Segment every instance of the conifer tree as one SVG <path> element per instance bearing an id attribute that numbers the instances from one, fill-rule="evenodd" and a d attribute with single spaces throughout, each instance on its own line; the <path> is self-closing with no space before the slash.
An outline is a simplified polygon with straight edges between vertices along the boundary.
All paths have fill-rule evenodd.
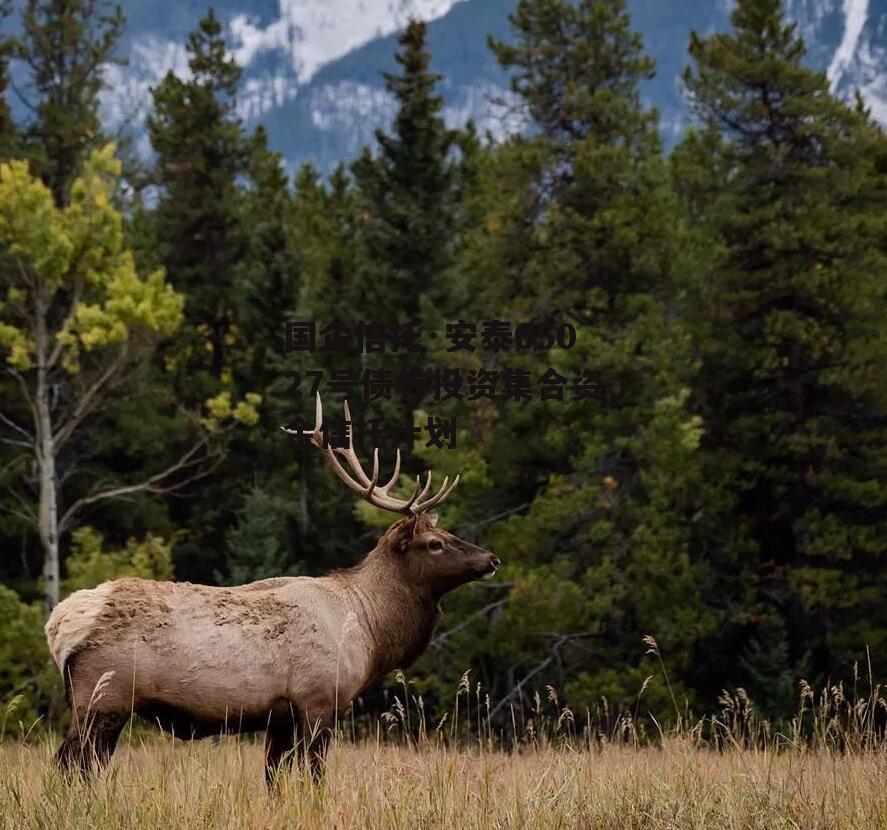
<path id="1" fill-rule="evenodd" d="M 830 94 L 826 75 L 804 65 L 805 46 L 779 0 L 739 0 L 732 18 L 734 32 L 692 37 L 686 83 L 706 130 L 719 134 L 706 153 L 684 153 L 704 171 L 696 175 L 688 162 L 682 179 L 719 182 L 705 212 L 713 245 L 692 296 L 696 348 L 702 365 L 693 396 L 706 428 L 704 444 L 711 476 L 730 483 L 747 553 L 743 568 L 724 563 L 732 596 L 746 595 L 734 618 L 754 638 L 755 622 L 776 601 L 778 612 L 788 621 L 791 659 L 810 651 L 814 668 L 823 673 L 846 669 L 849 661 L 887 645 L 887 618 L 881 598 L 887 585 L 887 409 L 884 277 L 887 263 L 883 137 L 861 105 L 847 105 Z"/>
<path id="2" fill-rule="evenodd" d="M 22 12 L 22 32 L 13 44 L 12 55 L 25 65 L 29 78 L 27 104 L 34 117 L 25 130 L 25 148 L 32 168 L 52 191 L 57 205 L 61 207 L 67 204 L 70 185 L 91 152 L 106 143 L 99 119 L 99 94 L 103 85 L 103 72 L 106 65 L 115 60 L 115 52 L 124 24 L 121 7 L 105 0 L 27 0 Z"/>
<path id="3" fill-rule="evenodd" d="M 683 235 L 657 132 L 657 113 L 641 104 L 639 86 L 654 70 L 622 0 L 520 0 L 511 18 L 515 41 L 490 43 L 501 63 L 513 72 L 512 85 L 532 119 L 529 135 L 512 139 L 488 159 L 478 174 L 479 223 L 466 236 L 463 269 L 476 297 L 475 317 L 536 323 L 546 332 L 569 322 L 578 332 L 574 349 L 478 356 L 479 368 L 527 371 L 537 394 L 524 404 L 501 395 L 478 420 L 495 425 L 482 433 L 483 477 L 496 482 L 494 501 L 477 498 L 484 515 L 508 515 L 529 502 L 529 509 L 494 526 L 491 547 L 514 552 L 511 574 L 516 584 L 493 632 L 506 635 L 511 647 L 504 656 L 514 679 L 546 667 L 548 682 L 569 691 L 571 703 L 581 706 L 606 693 L 611 700 L 629 701 L 651 671 L 640 642 L 646 632 L 658 634 L 681 686 L 687 688 L 696 643 L 715 623 L 701 595 L 705 566 L 692 558 L 690 517 L 697 512 L 699 422 L 687 410 L 684 386 L 691 371 L 679 321 L 672 318 L 671 282 Z M 563 382 L 563 399 L 540 400 L 539 381 L 550 368 Z M 585 378 L 587 397 L 574 397 L 575 384 Z M 520 685 L 496 690 L 498 696 L 519 694 Z"/>
<path id="4" fill-rule="evenodd" d="M 401 69 L 401 74 L 385 73 L 385 88 L 394 95 L 398 107 L 391 133 L 377 129 L 378 156 L 367 152 L 353 167 L 368 213 L 364 236 L 369 262 L 366 287 L 366 301 L 369 307 L 383 307 L 407 319 L 419 316 L 421 293 L 432 289 L 451 260 L 453 231 L 454 161 L 450 157 L 457 135 L 446 128 L 442 115 L 443 99 L 434 90 L 441 77 L 430 71 L 430 56 L 426 46 L 427 27 L 424 22 L 412 19 L 398 39 L 401 50 L 395 57 Z"/>
<path id="5" fill-rule="evenodd" d="M 358 272 L 356 316 L 360 320 L 377 323 L 393 332 L 396 325 L 415 324 L 416 330 L 428 333 L 450 290 L 445 276 L 453 264 L 458 190 L 458 133 L 445 127 L 442 98 L 436 89 L 441 77 L 431 71 L 425 22 L 412 19 L 397 40 L 401 50 L 394 56 L 401 72 L 384 74 L 386 87 L 398 106 L 390 131 L 376 130 L 377 152 L 368 149 L 352 166 L 358 202 L 353 240 L 362 254 Z M 405 385 L 399 381 L 390 401 L 376 401 L 369 415 L 390 426 L 412 425 L 415 410 L 423 404 L 416 396 L 402 393 Z M 372 366 L 397 378 L 428 369 L 427 354 L 400 347 L 397 354 L 377 355 Z M 357 419 L 368 417 L 359 406 L 351 409 Z M 414 446 L 403 440 L 401 449 L 409 456 Z"/>
<path id="6" fill-rule="evenodd" d="M 163 358 L 163 369 L 172 372 L 177 396 L 189 402 L 210 399 L 219 414 L 242 412 L 257 429 L 230 435 L 227 458 L 215 477 L 204 484 L 204 491 L 213 495 L 177 518 L 191 530 L 188 540 L 177 546 L 178 571 L 196 579 L 210 579 L 221 570 L 211 551 L 224 549 L 224 526 L 234 524 L 240 504 L 264 488 L 269 492 L 287 486 L 286 469 L 278 463 L 281 443 L 279 424 L 293 416 L 257 407 L 281 372 L 284 321 L 292 317 L 297 301 L 299 271 L 290 228 L 292 209 L 287 177 L 280 156 L 269 149 L 263 128 L 249 134 L 236 112 L 236 97 L 242 70 L 228 52 L 221 23 L 211 8 L 187 40 L 189 75 L 185 80 L 171 73 L 153 90 L 154 109 L 148 120 L 149 135 L 157 155 L 155 182 L 159 191 L 158 207 L 147 215 L 149 228 L 141 244 L 146 258 L 164 266 L 172 282 L 187 295 L 184 332 Z M 268 516 L 272 526 L 286 521 L 285 515 Z"/>
<path id="7" fill-rule="evenodd" d="M 14 124 L 7 98 L 7 89 L 9 85 L 9 60 L 15 48 L 15 41 L 9 37 L 1 37 L 0 42 L 0 161 L 4 161 L 12 157 L 17 151 L 19 142 L 16 125 Z M 1 0 L 0 5 L 0 22 L 10 15 L 12 8 L 11 0 Z"/>
<path id="8" fill-rule="evenodd" d="M 234 111 L 234 98 L 242 70 L 227 53 L 221 25 L 211 9 L 189 36 L 187 46 L 191 77 L 184 81 L 171 72 L 152 92 L 155 107 L 148 120 L 149 135 L 157 157 L 156 178 L 162 193 L 153 219 L 158 258 L 179 290 L 187 293 L 186 318 L 194 335 L 190 370 L 205 370 L 217 381 L 226 367 L 226 352 L 235 322 L 234 297 L 236 265 L 244 258 L 247 242 L 240 212 L 241 200 L 237 179 L 249 172 L 250 144 Z"/>

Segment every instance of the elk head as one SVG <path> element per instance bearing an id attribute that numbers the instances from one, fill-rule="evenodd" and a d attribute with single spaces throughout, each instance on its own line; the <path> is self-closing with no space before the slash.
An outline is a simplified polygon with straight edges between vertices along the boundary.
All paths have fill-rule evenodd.
<path id="1" fill-rule="evenodd" d="M 401 459 L 397 449 L 393 474 L 386 483 L 379 485 L 379 448 L 374 448 L 372 477 L 364 471 L 354 450 L 352 432 L 348 428 L 348 447 L 333 447 L 323 440 L 323 411 L 319 392 L 316 397 L 316 420 L 314 429 L 302 431 L 283 428 L 287 433 L 308 435 L 314 445 L 323 452 L 329 467 L 347 487 L 375 506 L 405 516 L 387 529 L 372 555 L 385 556 L 408 584 L 427 586 L 437 597 L 467 582 L 493 577 L 500 565 L 500 560 L 492 553 L 436 526 L 438 515 L 430 510 L 445 501 L 459 483 L 459 475 L 450 483 L 447 476 L 436 492 L 429 497 L 433 475 L 428 470 L 423 487 L 418 475 L 412 493 L 408 499 L 396 498 L 389 493 L 398 481 Z M 346 400 L 344 407 L 346 424 L 351 424 L 350 411 Z M 339 458 L 349 466 L 347 471 Z"/>

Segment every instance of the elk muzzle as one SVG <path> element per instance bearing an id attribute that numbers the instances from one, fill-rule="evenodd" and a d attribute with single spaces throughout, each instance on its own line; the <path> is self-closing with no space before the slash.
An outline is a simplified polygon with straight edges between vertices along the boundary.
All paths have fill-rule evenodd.
<path id="1" fill-rule="evenodd" d="M 501 560 L 491 552 L 479 549 L 482 553 L 481 559 L 483 568 L 481 579 L 486 580 L 491 579 L 496 573 L 501 566 Z"/>

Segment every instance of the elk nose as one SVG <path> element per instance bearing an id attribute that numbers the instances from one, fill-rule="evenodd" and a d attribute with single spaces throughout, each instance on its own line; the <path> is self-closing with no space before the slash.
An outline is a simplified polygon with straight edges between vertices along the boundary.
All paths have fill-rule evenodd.
<path id="1" fill-rule="evenodd" d="M 492 564 L 494 568 L 498 569 L 501 565 L 501 561 L 499 558 L 494 556 L 491 560 L 491 564 Z"/>

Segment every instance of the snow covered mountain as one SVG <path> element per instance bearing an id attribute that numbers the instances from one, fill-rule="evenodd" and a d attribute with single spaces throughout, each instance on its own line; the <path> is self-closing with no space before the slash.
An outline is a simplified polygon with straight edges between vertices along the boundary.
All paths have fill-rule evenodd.
<path id="1" fill-rule="evenodd" d="M 447 103 L 446 117 L 453 126 L 473 117 L 481 129 L 500 135 L 522 128 L 523 121 L 504 93 L 508 82 L 486 46 L 486 35 L 509 38 L 508 16 L 513 0 L 215 0 L 216 14 L 226 23 L 232 52 L 245 70 L 238 110 L 248 123 L 264 122 L 274 147 L 282 151 L 292 167 L 309 160 L 325 170 L 341 160 L 353 157 L 372 139 L 375 127 L 387 125 L 394 110 L 379 73 L 394 70 L 395 33 L 411 15 L 430 20 L 429 33 L 433 68 L 445 77 L 440 87 Z M 826 70 L 835 91 L 848 96 L 859 87 L 879 119 L 887 124 L 887 0 L 785 0 L 787 10 L 807 41 L 810 65 Z M 185 37 L 206 9 L 200 0 L 122 0 L 128 22 L 125 47 L 130 65 L 109 69 L 111 87 L 102 104 L 108 126 L 135 132 L 146 152 L 148 148 L 141 126 L 150 101 L 149 88 L 169 70 L 186 74 Z M 691 28 L 703 33 L 727 28 L 732 0 L 629 0 L 635 28 L 643 33 L 647 50 L 657 60 L 657 76 L 645 86 L 645 96 L 662 110 L 662 131 L 668 143 L 680 136 L 688 117 L 679 84 Z"/>

